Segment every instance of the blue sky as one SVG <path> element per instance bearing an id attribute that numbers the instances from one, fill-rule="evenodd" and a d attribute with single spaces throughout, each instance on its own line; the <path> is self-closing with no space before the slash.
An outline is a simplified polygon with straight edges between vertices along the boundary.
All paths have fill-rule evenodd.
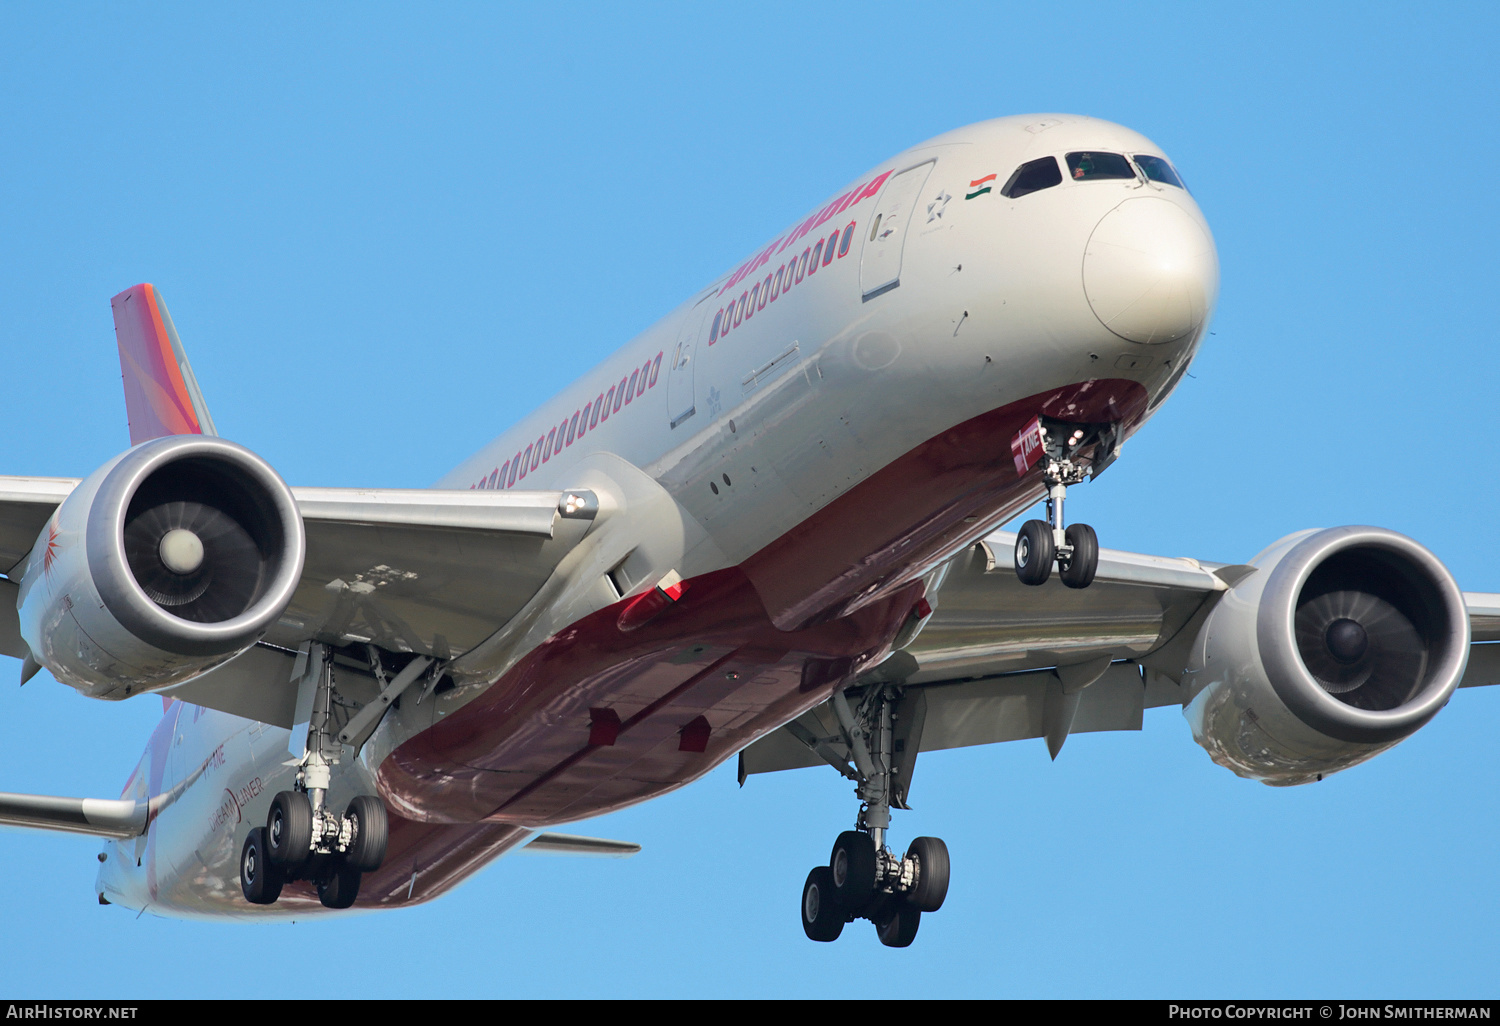
<path id="1" fill-rule="evenodd" d="M 9 3 L 0 85 L 0 346 L 6 369 L 0 472 L 82 476 L 128 444 L 107 298 L 136 281 L 153 281 L 167 298 L 221 432 L 266 456 L 292 484 L 423 487 L 843 183 L 893 153 L 958 125 L 1010 113 L 1069 111 L 1120 121 L 1155 139 L 1181 168 L 1213 227 L 1223 270 L 1215 331 L 1181 388 L 1107 475 L 1070 495 L 1069 514 L 1095 524 L 1105 546 L 1237 562 L 1301 527 L 1373 522 L 1429 545 L 1469 590 L 1500 590 L 1494 441 L 1497 132 L 1493 5 L 744 5 L 148 6 Z M 0 829 L 0 994 L 34 996 L 1319 996 L 1493 996 L 1500 951 L 1498 693 L 1462 691 L 1432 724 L 1382 758 L 1307 788 L 1271 790 L 1211 765 L 1173 709 L 1148 713 L 1144 732 L 1075 736 L 1052 764 L 1041 740 L 923 756 L 893 840 L 942 835 L 955 859 L 949 902 L 905 952 L 882 949 L 864 922 L 831 946 L 805 941 L 795 911 L 802 878 L 856 811 L 846 782 L 816 769 L 759 777 L 737 790 L 731 765 L 664 799 L 579 827 L 646 845 L 633 861 L 503 859 L 439 902 L 400 913 L 262 928 L 181 923 L 94 905 L 92 841 Z M 114 795 L 160 712 L 156 699 L 93 704 L 43 676 L 21 689 L 0 683 L 0 790 Z M 327 953 L 316 970 L 290 970 L 310 945 Z"/>

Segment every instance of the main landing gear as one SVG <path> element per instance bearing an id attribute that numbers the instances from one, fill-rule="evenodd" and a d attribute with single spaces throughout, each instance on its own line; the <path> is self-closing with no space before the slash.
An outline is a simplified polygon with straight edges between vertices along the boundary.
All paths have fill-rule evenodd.
<path id="1" fill-rule="evenodd" d="M 1048 486 L 1047 520 L 1026 520 L 1017 535 L 1014 553 L 1015 573 L 1022 583 L 1037 586 L 1047 582 L 1055 561 L 1063 585 L 1072 588 L 1086 588 L 1094 579 L 1098 564 L 1099 549 L 1096 531 L 1086 523 L 1064 527 L 1064 502 L 1068 485 L 1080 483 L 1090 472 L 1072 458 L 1087 440 L 1083 427 L 1062 436 L 1055 426 L 1051 432 L 1044 425 L 1041 429 L 1046 454 L 1043 479 Z"/>
<path id="2" fill-rule="evenodd" d="M 252 828 L 241 849 L 240 874 L 243 894 L 252 904 L 270 905 L 277 900 L 285 882 L 301 879 L 314 880 L 321 903 L 331 909 L 349 909 L 358 895 L 362 874 L 379 868 L 385 856 L 389 832 L 387 812 L 379 798 L 369 795 L 355 796 L 341 816 L 332 812 L 326 802 L 332 767 L 338 763 L 341 746 L 331 719 L 333 683 L 331 658 L 325 646 L 313 645 L 309 654 L 308 675 L 314 675 L 314 695 L 307 733 L 307 743 L 294 790 L 278 792 L 271 803 L 266 826 Z"/>
<path id="3" fill-rule="evenodd" d="M 831 699 L 854 763 L 853 775 L 861 805 L 854 830 L 842 832 L 835 841 L 828 864 L 810 870 L 802 892 L 801 911 L 804 931 L 811 940 L 826 942 L 837 940 L 846 924 L 861 917 L 873 922 L 882 945 L 907 947 L 915 938 L 923 913 L 936 912 L 943 904 L 949 886 L 949 854 L 942 839 L 918 836 L 899 859 L 886 845 L 891 805 L 903 809 L 905 788 L 895 778 L 893 710 L 900 695 L 894 687 L 878 685 L 869 688 L 855 710 L 841 689 Z"/>

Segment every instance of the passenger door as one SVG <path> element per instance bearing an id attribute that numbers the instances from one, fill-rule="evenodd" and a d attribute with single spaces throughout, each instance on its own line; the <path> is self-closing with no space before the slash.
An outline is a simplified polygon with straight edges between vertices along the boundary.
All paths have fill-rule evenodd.
<path id="1" fill-rule="evenodd" d="M 927 179 L 935 164 L 935 159 L 929 161 L 904 171 L 889 180 L 879 198 L 870 219 L 870 227 L 864 233 L 860 270 L 861 293 L 865 300 L 899 286 L 904 244 L 911 216 Z"/>
<path id="2" fill-rule="evenodd" d="M 696 413 L 695 384 L 696 342 L 701 334 L 704 321 L 714 305 L 708 298 L 688 313 L 679 332 L 678 340 L 673 350 L 667 384 L 667 396 L 670 427 L 674 429 Z"/>

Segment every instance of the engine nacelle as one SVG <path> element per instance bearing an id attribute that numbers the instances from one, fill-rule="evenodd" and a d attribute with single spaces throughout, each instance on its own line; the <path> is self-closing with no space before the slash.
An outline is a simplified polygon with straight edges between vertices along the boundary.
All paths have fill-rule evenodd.
<path id="1" fill-rule="evenodd" d="M 1462 677 L 1468 659 L 1470 628 L 1463 596 L 1448 570 L 1426 549 L 1401 534 L 1373 527 L 1343 527 L 1300 533 L 1281 540 L 1251 561 L 1258 569 L 1236 583 L 1221 599 L 1199 631 L 1183 678 L 1190 697 L 1184 709 L 1196 739 L 1216 762 L 1240 775 L 1274 785 L 1301 784 L 1357 764 L 1393 746 L 1429 721 L 1447 702 Z"/>
<path id="2" fill-rule="evenodd" d="M 93 697 L 116 699 L 177 684 L 239 654 L 257 641 L 289 603 L 304 567 L 305 541 L 300 511 L 290 489 L 267 463 L 241 446 L 216 437 L 185 435 L 159 438 L 137 445 L 98 469 L 68 496 L 42 531 L 30 555 L 19 598 L 21 632 L 36 659 L 62 681 Z"/>

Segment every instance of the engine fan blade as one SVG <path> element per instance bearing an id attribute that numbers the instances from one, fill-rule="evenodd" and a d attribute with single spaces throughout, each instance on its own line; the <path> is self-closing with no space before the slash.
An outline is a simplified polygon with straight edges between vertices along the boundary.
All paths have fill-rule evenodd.
<path id="1" fill-rule="evenodd" d="M 1418 629 L 1402 611 L 1382 597 L 1355 589 L 1326 592 L 1301 603 L 1295 615 L 1296 641 L 1305 666 L 1325 691 L 1349 705 L 1368 710 L 1394 709 L 1410 699 L 1422 681 L 1428 655 L 1427 644 Z M 1359 644 L 1356 630 L 1363 633 L 1363 646 Z"/>
<path id="2" fill-rule="evenodd" d="M 208 623 L 229 620 L 249 607 L 259 590 L 266 569 L 265 560 L 247 531 L 230 516 L 215 507 L 192 501 L 171 501 L 143 510 L 125 525 L 124 538 L 127 562 L 139 585 L 156 604 L 183 619 Z M 174 572 L 164 560 L 161 547 L 164 536 L 175 530 L 189 531 L 202 543 L 202 561 L 187 573 Z"/>

